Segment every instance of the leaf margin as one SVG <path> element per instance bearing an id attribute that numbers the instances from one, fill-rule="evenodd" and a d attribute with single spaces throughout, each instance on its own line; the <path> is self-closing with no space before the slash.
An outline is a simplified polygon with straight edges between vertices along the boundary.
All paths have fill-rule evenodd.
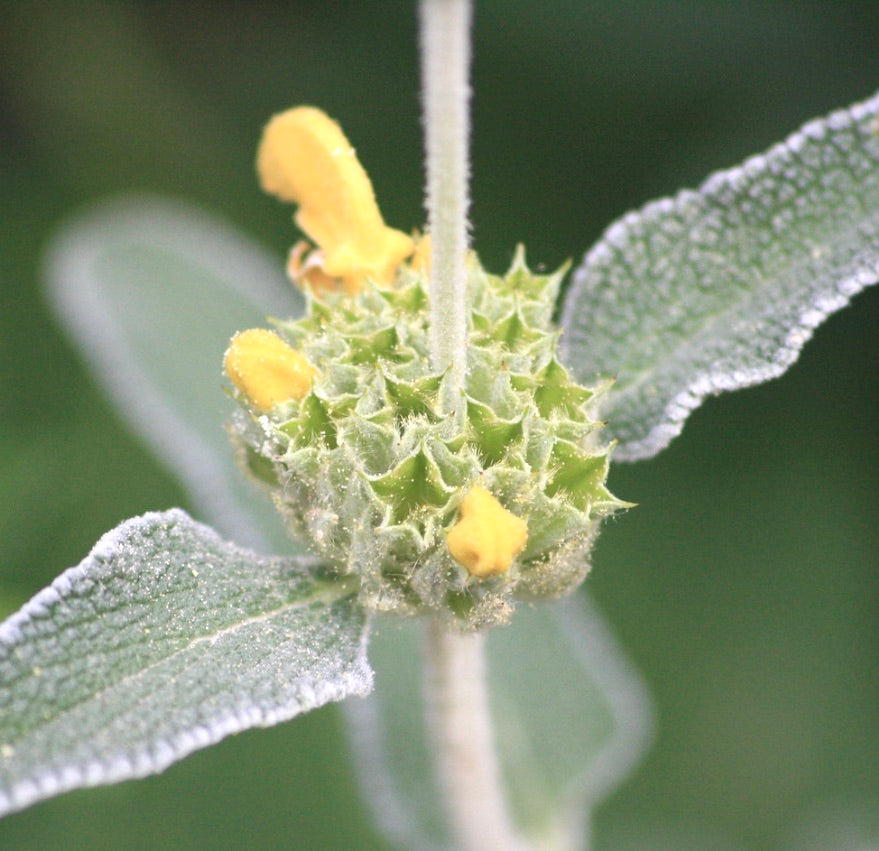
<path id="1" fill-rule="evenodd" d="M 593 381 L 598 377 L 614 381 L 618 376 L 605 369 L 590 370 L 576 365 L 575 347 L 581 345 L 580 353 L 587 351 L 586 333 L 576 331 L 576 313 L 589 311 L 592 305 L 587 278 L 592 266 L 609 266 L 608 258 L 615 253 L 621 256 L 627 244 L 645 240 L 646 225 L 692 206 L 702 207 L 702 216 L 687 222 L 689 234 L 703 223 L 714 197 L 724 191 L 736 191 L 736 184 L 756 178 L 785 157 L 796 156 L 810 140 L 827 138 L 828 131 L 849 130 L 864 122 L 879 146 L 879 92 L 868 98 L 811 120 L 763 152 L 750 156 L 739 165 L 711 173 L 697 189 L 684 189 L 671 196 L 656 199 L 626 213 L 607 227 L 600 238 L 587 252 L 574 273 L 560 305 L 559 323 L 564 332 L 561 337 L 560 350 L 563 360 L 580 380 Z M 795 322 L 785 326 L 784 340 L 771 359 L 759 365 L 740 366 L 732 372 L 707 366 L 696 371 L 685 386 L 679 387 L 669 394 L 659 415 L 648 419 L 646 429 L 634 439 L 613 434 L 615 390 L 613 384 L 603 396 L 600 413 L 609 423 L 608 435 L 615 439 L 614 460 L 633 461 L 651 458 L 668 446 L 681 432 L 689 416 L 710 396 L 756 385 L 781 376 L 795 362 L 816 328 L 868 286 L 879 283 L 879 251 L 866 258 L 862 249 L 848 260 L 848 273 L 820 291 L 801 309 Z"/>
<path id="2" fill-rule="evenodd" d="M 300 681 L 297 697 L 286 704 L 269 709 L 251 704 L 246 713 L 230 711 L 210 724 L 182 732 L 172 741 L 158 739 L 145 748 L 104 760 L 93 760 L 86 764 L 34 769 L 29 776 L 0 786 L 0 819 L 51 797 L 79 789 L 121 782 L 157 774 L 196 751 L 251 728 L 274 726 L 320 706 L 352 696 L 364 696 L 372 691 L 374 676 L 365 654 L 372 620 L 364 611 L 356 659 L 337 681 Z M 253 555 L 255 562 L 281 562 L 314 568 L 320 561 L 308 556 L 263 557 L 225 540 L 211 527 L 194 520 L 182 509 L 174 508 L 161 512 L 150 512 L 128 519 L 104 534 L 80 563 L 67 569 L 0 625 L 0 653 L 13 652 L 23 637 L 22 627 L 47 616 L 51 607 L 64 601 L 65 595 L 71 593 L 79 581 L 94 579 L 88 574 L 97 561 L 110 558 L 127 533 L 150 523 L 166 521 L 186 524 L 207 539 L 239 553 Z M 15 754 L 15 742 L 0 741 L 0 765 Z M 346 590 L 334 602 L 355 597 Z M 192 644 L 213 638 L 200 636 Z M 167 661 L 162 658 L 154 667 Z"/>

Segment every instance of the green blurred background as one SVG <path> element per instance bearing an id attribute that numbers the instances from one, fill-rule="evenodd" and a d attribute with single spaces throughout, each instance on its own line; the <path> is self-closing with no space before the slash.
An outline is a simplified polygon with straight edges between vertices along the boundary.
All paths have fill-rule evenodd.
<path id="1" fill-rule="evenodd" d="M 611 485 L 639 508 L 607 525 L 587 584 L 656 697 L 658 740 L 639 770 L 598 813 L 597 849 L 854 849 L 879 840 L 879 446 L 877 425 L 879 288 L 827 323 L 784 380 L 707 403 L 669 450 L 653 461 L 615 467 Z M 178 487 L 125 430 L 49 317 L 40 289 L 41 252 L 58 221 L 81 205 L 119 191 L 142 189 L 187 198 L 223 215 L 282 256 L 292 240 L 288 209 L 259 194 L 251 167 L 260 126 L 272 112 L 301 101 L 319 104 L 341 121 L 371 175 L 387 221 L 404 229 L 423 223 L 414 4 L 410 2 L 171 2 L 8 2 L 0 3 L 0 234 L 0 542 L 0 607 L 9 612 L 87 551 L 101 533 L 130 515 L 186 502 Z M 523 240 L 533 263 L 551 267 L 580 254 L 624 211 L 767 147 L 810 117 L 867 96 L 879 86 L 879 2 L 862 2 L 487 0 L 477 7 L 474 68 L 473 237 L 484 263 L 500 271 Z M 383 848 L 358 799 L 339 712 L 331 708 L 272 730 L 246 733 L 191 757 L 156 779 L 68 795 L 0 823 L 0 847 L 14 849 Z"/>

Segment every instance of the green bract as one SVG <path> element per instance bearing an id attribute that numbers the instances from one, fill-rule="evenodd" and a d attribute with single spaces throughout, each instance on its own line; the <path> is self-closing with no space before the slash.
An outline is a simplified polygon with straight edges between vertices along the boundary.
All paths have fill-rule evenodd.
<path id="1" fill-rule="evenodd" d="M 550 321 L 563 271 L 548 276 L 531 274 L 520 251 L 506 277 L 487 274 L 473 258 L 468 275 L 472 296 L 464 405 L 448 411 L 443 407 L 445 376 L 430 369 L 424 275 L 404 266 L 390 289 L 368 283 L 358 295 L 311 294 L 305 319 L 276 323 L 279 331 L 319 371 L 310 393 L 261 415 L 246 407 L 234 417 L 230 429 L 244 448 L 243 455 L 251 472 L 270 486 L 291 533 L 343 573 L 360 575 L 362 600 L 370 609 L 408 613 L 428 611 L 443 614 L 460 628 L 475 629 L 508 619 L 514 598 L 561 595 L 575 588 L 589 570 L 588 553 L 600 518 L 623 506 L 605 487 L 610 447 L 600 439 L 600 424 L 589 413 L 597 391 L 574 384 L 556 358 L 557 331 Z M 477 580 L 453 559 L 446 548 L 445 533 L 454 523 L 462 499 L 477 482 L 528 524 L 528 543 L 504 575 Z"/>

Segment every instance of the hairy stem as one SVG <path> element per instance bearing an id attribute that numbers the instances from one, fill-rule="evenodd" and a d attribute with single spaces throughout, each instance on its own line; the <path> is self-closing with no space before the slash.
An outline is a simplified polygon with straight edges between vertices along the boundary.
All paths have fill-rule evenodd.
<path id="1" fill-rule="evenodd" d="M 427 623 L 424 637 L 425 687 L 428 729 L 439 784 L 446 806 L 451 832 L 462 851 L 523 851 L 527 847 L 516 832 L 509 815 L 493 739 L 484 666 L 484 635 L 452 633 L 436 619 Z"/>
<path id="2" fill-rule="evenodd" d="M 460 411 L 466 374 L 468 309 L 466 263 L 468 245 L 469 111 L 469 87 L 471 0 L 419 0 L 426 163 L 426 205 L 431 243 L 429 291 L 430 301 L 429 331 L 432 368 L 449 374 L 443 405 L 448 412 Z M 524 848 L 511 822 L 494 746 L 485 677 L 483 636 L 451 633 L 439 620 L 429 621 L 424 640 L 426 718 L 434 755 L 438 782 L 457 846 L 466 851 L 513 851 Z"/>
<path id="3" fill-rule="evenodd" d="M 460 400 L 465 378 L 467 339 L 467 281 L 465 263 L 468 245 L 469 111 L 469 85 L 471 0 L 421 0 L 419 9 L 426 158 L 426 205 L 431 245 L 429 290 L 431 362 L 434 369 L 449 372 L 448 396 L 445 401 L 448 410 L 455 410 Z"/>

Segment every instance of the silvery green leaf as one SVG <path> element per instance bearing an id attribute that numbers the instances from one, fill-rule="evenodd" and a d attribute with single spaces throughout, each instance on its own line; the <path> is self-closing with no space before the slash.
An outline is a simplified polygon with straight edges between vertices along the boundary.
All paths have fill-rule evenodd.
<path id="1" fill-rule="evenodd" d="M 810 123 L 783 142 L 734 169 L 714 174 L 698 189 L 651 203 L 613 223 L 576 271 L 562 313 L 564 359 L 579 379 L 616 378 L 603 411 L 611 435 L 620 441 L 614 457 L 633 460 L 653 456 L 681 431 L 685 419 L 708 395 L 759 383 L 782 374 L 794 361 L 816 327 L 863 288 L 879 280 L 879 95 Z"/>
<path id="2" fill-rule="evenodd" d="M 652 712 L 646 690 L 587 597 L 580 594 L 561 603 L 518 608 L 509 626 L 495 628 L 486 635 L 491 706 L 496 728 L 496 740 L 517 823 L 539 849 L 587 848 L 591 813 L 635 767 L 651 740 Z M 424 711 L 419 622 L 381 618 L 375 625 L 368 653 L 376 672 L 376 691 L 366 700 L 342 705 L 351 723 L 352 742 L 365 795 L 377 822 L 397 848 L 440 849 L 451 845 L 437 784 L 425 769 L 432 761 L 423 724 Z"/>
<path id="3" fill-rule="evenodd" d="M 14 811 L 64 791 L 154 774 L 191 752 L 247 728 L 272 725 L 331 701 L 370 691 L 372 675 L 364 656 L 365 617 L 350 587 L 322 575 L 319 566 L 307 557 L 263 558 L 224 541 L 215 532 L 177 509 L 131 519 L 105 535 L 81 564 L 66 571 L 0 627 L 0 813 Z"/>
<path id="4" fill-rule="evenodd" d="M 258 549 L 290 552 L 295 547 L 286 537 L 273 505 L 238 471 L 224 426 L 235 405 L 223 391 L 222 357 L 231 335 L 245 327 L 264 325 L 267 310 L 285 317 L 302 313 L 303 300 L 283 278 L 283 263 L 223 222 L 194 207 L 159 198 L 128 196 L 105 202 L 75 216 L 62 226 L 49 248 L 46 269 L 50 299 L 63 326 L 68 330 L 103 388 L 133 429 L 177 476 L 210 521 L 228 537 Z"/>

